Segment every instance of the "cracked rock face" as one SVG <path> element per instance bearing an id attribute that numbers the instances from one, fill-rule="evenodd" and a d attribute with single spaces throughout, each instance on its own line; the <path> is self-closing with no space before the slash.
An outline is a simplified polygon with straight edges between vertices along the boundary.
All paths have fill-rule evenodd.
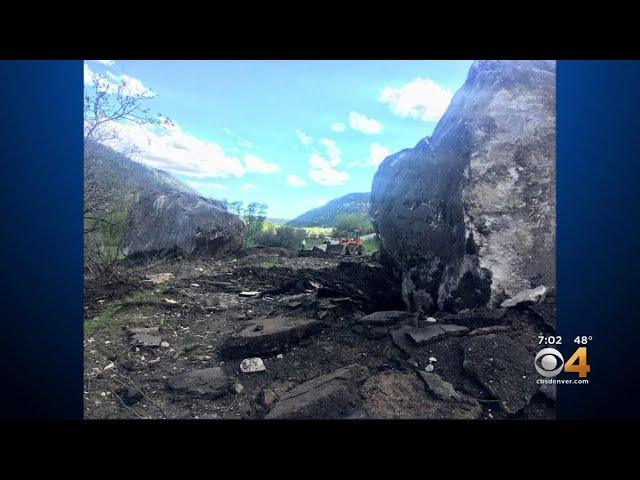
<path id="1" fill-rule="evenodd" d="M 478 61 L 473 64 L 464 85 L 455 95 L 448 109 L 429 138 L 425 138 L 413 148 L 403 150 L 386 158 L 377 171 L 372 185 L 371 214 L 382 245 L 381 255 L 402 279 L 403 298 L 410 309 L 427 313 L 436 310 L 457 311 L 485 306 L 494 307 L 520 291 L 542 285 L 555 287 L 555 137 L 556 133 L 555 104 L 555 61 Z"/>
<path id="2" fill-rule="evenodd" d="M 174 193 L 144 194 L 131 206 L 124 229 L 123 242 L 123 252 L 128 256 L 179 254 L 197 254 L 220 255 L 237 251 L 243 246 L 244 225 L 239 217 L 227 211 L 222 203 L 187 193 L 173 192 Z"/>

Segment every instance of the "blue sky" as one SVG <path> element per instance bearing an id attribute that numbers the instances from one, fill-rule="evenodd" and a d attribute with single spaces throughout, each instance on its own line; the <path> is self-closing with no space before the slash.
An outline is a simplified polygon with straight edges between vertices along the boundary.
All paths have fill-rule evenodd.
<path id="1" fill-rule="evenodd" d="M 97 73 L 106 75 L 106 81 L 125 82 L 131 90 L 148 94 L 147 106 L 172 120 L 173 126 L 118 125 L 120 147 L 135 146 L 134 160 L 168 171 L 209 197 L 268 203 L 270 217 L 292 218 L 327 201 L 351 192 L 368 192 L 377 166 L 386 155 L 412 146 L 431 133 L 454 93 L 465 80 L 471 61 L 128 61 L 100 60 L 85 62 L 85 84 Z"/>

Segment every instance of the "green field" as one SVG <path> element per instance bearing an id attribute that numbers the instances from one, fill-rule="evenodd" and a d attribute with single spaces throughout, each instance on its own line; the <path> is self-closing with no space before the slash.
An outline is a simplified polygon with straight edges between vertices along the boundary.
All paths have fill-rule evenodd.
<path id="1" fill-rule="evenodd" d="M 380 243 L 378 237 L 373 237 L 375 238 L 368 239 L 363 242 L 364 252 L 365 255 L 370 255 L 375 251 L 379 249 Z"/>
<path id="2" fill-rule="evenodd" d="M 309 235 L 326 236 L 330 237 L 333 231 L 333 227 L 299 227 L 305 230 L 305 232 Z"/>

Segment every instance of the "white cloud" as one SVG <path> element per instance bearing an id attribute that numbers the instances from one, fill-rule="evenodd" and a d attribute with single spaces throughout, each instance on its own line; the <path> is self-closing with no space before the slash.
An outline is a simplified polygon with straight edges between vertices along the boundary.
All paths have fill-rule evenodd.
<path id="1" fill-rule="evenodd" d="M 358 112 L 353 111 L 349 113 L 349 124 L 352 129 L 359 131 L 366 134 L 374 134 L 379 133 L 383 129 L 383 125 L 375 119 L 371 119 L 362 114 Z"/>
<path id="2" fill-rule="evenodd" d="M 385 147 L 377 143 L 373 143 L 370 147 L 370 153 L 369 158 L 367 163 L 372 166 L 377 167 L 381 164 L 386 157 L 390 154 L 389 150 Z"/>
<path id="3" fill-rule="evenodd" d="M 288 174 L 286 180 L 288 185 L 295 187 L 301 187 L 306 185 L 306 182 L 301 178 L 296 175 L 292 174 Z"/>
<path id="4" fill-rule="evenodd" d="M 94 73 L 91 69 L 87 63 L 84 63 L 84 84 L 87 85 L 92 85 L 93 83 L 94 77 Z"/>
<path id="5" fill-rule="evenodd" d="M 309 160 L 310 166 L 309 177 L 317 183 L 326 186 L 342 185 L 349 180 L 350 176 L 347 172 L 338 170 L 335 168 L 342 163 L 341 152 L 335 141 L 323 137 L 320 141 L 326 150 L 326 157 L 314 151 Z"/>
<path id="6" fill-rule="evenodd" d="M 317 153 L 313 153 L 309 159 L 310 167 L 309 176 L 317 183 L 324 186 L 330 186 L 341 185 L 349 180 L 350 176 L 347 172 L 339 171 L 334 168 L 342 159 L 326 159 Z"/>
<path id="7" fill-rule="evenodd" d="M 225 191 L 229 189 L 226 185 L 218 183 L 212 183 L 192 181 L 186 182 L 191 186 L 197 190 L 201 191 L 206 190 L 212 190 Z"/>
<path id="8" fill-rule="evenodd" d="M 342 122 L 335 122 L 330 127 L 332 131 L 339 133 L 344 132 L 346 129 L 346 125 Z"/>
<path id="9" fill-rule="evenodd" d="M 336 166 L 341 163 L 341 152 L 337 145 L 335 141 L 330 139 L 324 138 L 320 142 L 325 146 L 327 154 L 333 166 Z"/>
<path id="10" fill-rule="evenodd" d="M 247 173 L 260 174 L 269 174 L 279 171 L 280 167 L 257 156 L 248 154 L 241 159 L 226 152 L 219 144 L 201 139 L 185 132 L 177 123 L 173 122 L 160 125 L 146 125 L 114 123 L 113 126 L 116 139 L 105 143 L 117 150 L 125 152 L 138 162 L 160 169 L 197 178 L 220 178 L 241 177 Z"/>
<path id="11" fill-rule="evenodd" d="M 358 160 L 349 162 L 346 166 L 349 169 L 360 167 L 372 167 L 376 168 L 383 162 L 386 157 L 390 155 L 389 149 L 377 143 L 371 143 L 369 150 L 369 156 L 366 160 L 358 161 Z"/>
<path id="12" fill-rule="evenodd" d="M 257 186 L 253 184 L 249 183 L 245 183 L 241 188 L 241 190 L 246 191 L 253 190 L 257 190 Z"/>
<path id="13" fill-rule="evenodd" d="M 223 128 L 224 132 L 231 137 L 235 139 L 240 147 L 247 149 L 252 149 L 254 146 L 254 144 L 248 140 L 237 134 L 231 130 L 227 128 Z"/>
<path id="14" fill-rule="evenodd" d="M 305 133 L 304 131 L 300 130 L 296 130 L 296 134 L 299 140 L 302 144 L 306 146 L 310 145 L 313 141 L 313 138 Z"/>
<path id="15" fill-rule="evenodd" d="M 115 66 L 116 62 L 113 60 L 95 60 L 96 62 L 104 65 L 110 67 Z"/>
<path id="16" fill-rule="evenodd" d="M 155 93 L 144 85 L 142 81 L 138 79 L 125 74 L 117 75 L 111 72 L 107 72 L 106 74 L 113 82 L 116 87 L 121 86 L 126 93 L 131 96 L 139 95 L 145 97 L 151 97 L 155 96 Z"/>
<path id="17" fill-rule="evenodd" d="M 155 93 L 144 85 L 139 79 L 124 74 L 118 75 L 111 72 L 106 72 L 106 75 L 101 75 L 94 72 L 87 63 L 84 63 L 84 84 L 93 87 L 96 80 L 98 83 L 98 89 L 112 94 L 117 93 L 120 88 L 122 95 L 129 96 L 141 96 L 147 98 L 155 97 Z"/>
<path id="18" fill-rule="evenodd" d="M 113 123 L 119 140 L 108 143 L 118 151 L 133 149 L 132 158 L 146 165 L 184 175 L 201 178 L 211 177 L 216 178 L 240 177 L 246 173 L 246 169 L 240 159 L 226 154 L 220 145 L 199 139 L 182 130 L 180 126 L 176 123 L 159 126 Z"/>
<path id="19" fill-rule="evenodd" d="M 275 164 L 271 164 L 259 157 L 251 154 L 244 155 L 244 160 L 246 172 L 251 173 L 267 174 L 274 173 L 280 170 L 279 166 Z"/>
<path id="20" fill-rule="evenodd" d="M 430 79 L 424 79 L 419 77 L 399 88 L 386 87 L 379 96 L 380 101 L 388 104 L 392 112 L 397 115 L 403 117 L 410 117 L 424 121 L 437 121 L 445 112 L 452 98 L 452 93 L 446 90 Z"/>

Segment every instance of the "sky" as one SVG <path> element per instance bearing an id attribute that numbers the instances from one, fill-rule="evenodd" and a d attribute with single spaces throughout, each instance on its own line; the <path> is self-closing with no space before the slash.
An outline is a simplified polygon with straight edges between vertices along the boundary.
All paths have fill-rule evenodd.
<path id="1" fill-rule="evenodd" d="M 89 60 L 84 63 L 85 86 L 90 85 L 94 75 L 101 74 L 112 86 L 122 82 L 130 92 L 145 95 L 144 103 L 150 110 L 172 120 L 163 125 L 118 124 L 119 138 L 116 149 L 135 146 L 134 160 L 169 172 L 204 195 L 212 198 L 267 203 L 269 217 L 291 219 L 328 201 L 351 192 L 368 192 L 377 167 L 387 155 L 412 146 L 432 132 L 455 92 L 464 82 L 472 61 L 143 61 Z"/>

